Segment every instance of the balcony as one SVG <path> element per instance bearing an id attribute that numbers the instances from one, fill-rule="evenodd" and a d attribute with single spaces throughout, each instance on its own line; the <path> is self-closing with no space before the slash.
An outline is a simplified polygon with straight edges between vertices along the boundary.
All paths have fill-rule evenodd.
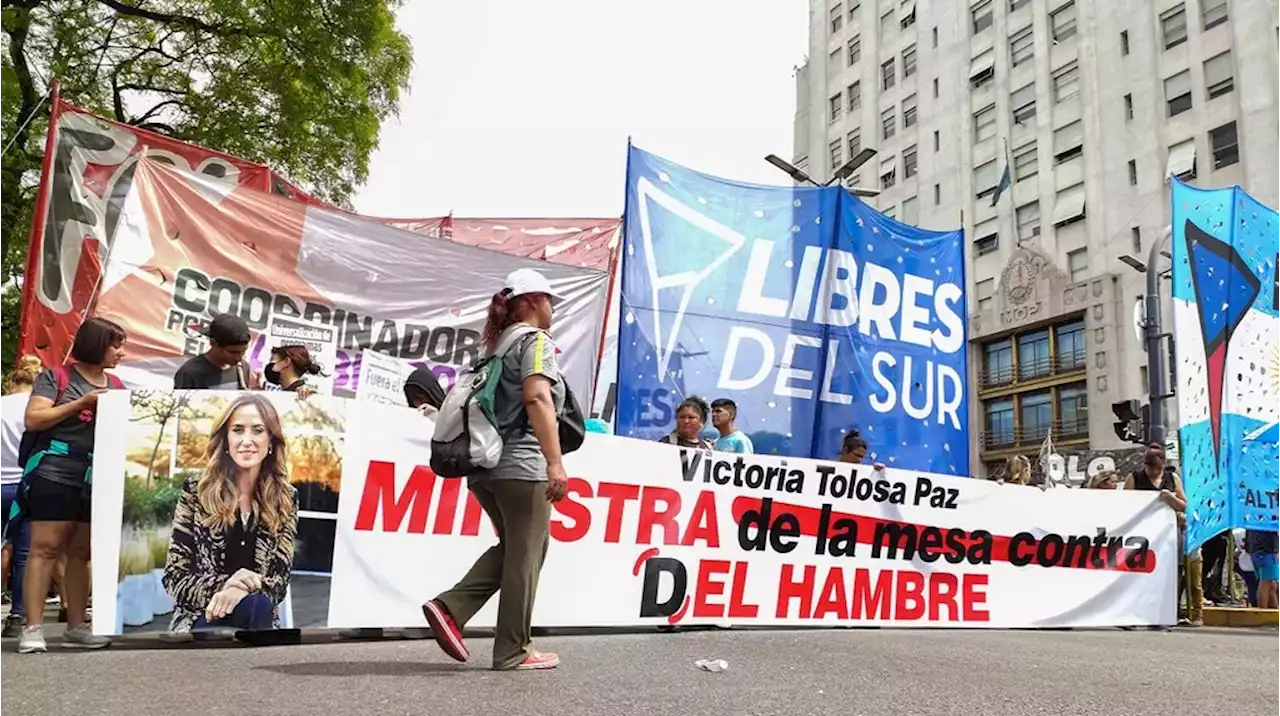
<path id="1" fill-rule="evenodd" d="M 1020 426 L 1013 429 L 990 431 L 983 431 L 980 438 L 982 451 L 996 450 L 1014 447 L 1027 447 L 1040 445 L 1052 430 L 1052 439 L 1056 441 L 1088 439 L 1088 418 L 1082 417 L 1068 421 L 1059 421 L 1052 423 L 1042 423 Z"/>
<path id="2" fill-rule="evenodd" d="M 1063 352 L 1037 360 L 1020 362 L 1017 366 L 1007 365 L 994 368 L 981 370 L 978 377 L 981 390 L 985 390 L 1010 386 L 1020 382 L 1032 381 L 1050 376 L 1072 373 L 1085 369 L 1087 353 L 1084 349 L 1079 351 Z"/>

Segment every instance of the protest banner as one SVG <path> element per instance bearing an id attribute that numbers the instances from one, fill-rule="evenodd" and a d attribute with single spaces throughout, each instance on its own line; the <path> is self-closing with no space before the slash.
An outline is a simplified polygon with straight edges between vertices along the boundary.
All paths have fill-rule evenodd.
<path id="1" fill-rule="evenodd" d="M 538 269 L 564 297 L 554 315 L 554 332 L 568 383 L 585 398 L 591 395 L 608 283 L 608 273 L 494 253 L 444 240 L 424 237 L 350 215 L 243 188 L 232 190 L 194 174 L 180 172 L 144 158 L 137 163 L 101 283 L 96 313 L 118 320 L 129 332 L 129 353 L 118 373 L 131 386 L 160 387 L 170 383 L 172 372 L 187 357 L 204 351 L 207 344 L 200 331 L 214 313 L 231 312 L 241 315 L 253 330 L 261 333 L 279 317 L 330 326 L 336 331 L 337 352 L 332 371 L 334 394 L 351 398 L 358 389 L 358 354 L 367 348 L 416 365 L 428 365 L 447 386 L 482 353 L 481 332 L 492 295 L 501 289 L 508 273 L 518 268 Z M 256 370 L 268 356 L 265 335 L 256 336 L 248 356 Z"/>
<path id="2" fill-rule="evenodd" d="M 758 453 L 834 458 L 847 431 L 858 429 L 869 444 L 872 458 L 893 466 L 956 475 L 969 475 L 969 448 L 963 242 L 962 231 L 929 231 L 897 222 L 871 208 L 842 188 L 766 187 L 713 178 L 632 147 L 629 152 L 621 290 L 616 434 L 654 439 L 674 427 L 676 407 L 685 396 L 730 397 L 738 404 L 737 427 L 750 435 Z"/>
<path id="3" fill-rule="evenodd" d="M 569 497 L 555 505 L 534 618 L 538 626 L 621 626 L 691 624 L 959 627 L 1052 627 L 1174 623 L 1176 607 L 1177 535 L 1174 513 L 1152 492 L 1051 491 L 902 470 L 791 458 L 705 452 L 623 437 L 590 434 L 582 448 L 566 458 Z M 295 572 L 290 582 L 295 625 L 357 627 L 423 626 L 420 603 L 453 584 L 494 540 L 492 528 L 462 480 L 437 478 L 428 467 L 432 421 L 410 409 L 342 399 L 274 394 L 269 398 L 280 413 L 281 452 L 288 455 L 302 504 L 332 509 L 333 540 L 298 539 L 297 549 L 331 551 L 331 574 Z M 157 499 L 140 500 L 156 438 L 141 412 L 149 402 L 183 402 L 181 392 L 111 392 L 100 401 L 93 514 L 95 629 L 110 633 L 128 605 L 118 587 L 126 556 L 168 539 L 169 529 Z M 172 438 L 178 455 L 169 485 L 196 478 L 208 464 L 205 449 L 221 417 L 246 393 L 189 393 Z M 475 626 L 493 625 L 496 599 L 471 622 Z M 151 511 L 139 520 L 133 502 Z"/>
<path id="4" fill-rule="evenodd" d="M 407 364 L 395 358 L 374 351 L 366 350 L 360 353 L 360 362 L 357 400 L 400 406 L 406 405 L 404 383 L 413 369 Z"/>
<path id="5" fill-rule="evenodd" d="M 336 362 L 336 341 L 337 331 L 332 326 L 307 322 L 281 316 L 273 316 L 267 331 L 263 363 L 269 362 L 272 351 L 281 347 L 300 345 L 306 348 L 313 363 L 319 365 L 323 371 L 319 374 L 303 376 L 306 380 L 307 384 L 323 395 L 333 394 L 333 373 Z"/>
<path id="6" fill-rule="evenodd" d="M 1180 451 L 1183 485 L 1188 499 L 1186 548 L 1189 552 L 1228 528 L 1277 531 L 1280 500 L 1280 294 L 1277 271 L 1280 242 L 1276 211 L 1263 205 L 1239 188 L 1199 189 L 1172 178 L 1173 311 Z"/>

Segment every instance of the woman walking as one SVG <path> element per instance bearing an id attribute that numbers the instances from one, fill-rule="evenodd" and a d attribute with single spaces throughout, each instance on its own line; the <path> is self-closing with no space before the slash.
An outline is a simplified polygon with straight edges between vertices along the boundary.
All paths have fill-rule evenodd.
<path id="1" fill-rule="evenodd" d="M 438 644 L 450 657 L 463 662 L 471 657 L 461 630 L 496 592 L 500 592 L 492 662 L 494 670 L 552 669 L 559 665 L 558 655 L 534 650 L 531 638 L 531 620 L 538 582 L 549 541 L 550 503 L 564 498 L 568 481 L 562 462 L 557 417 L 565 402 L 565 386 L 558 366 L 557 351 L 549 335 L 554 305 L 560 300 L 545 277 L 533 269 L 520 269 L 510 274 L 503 289 L 492 297 L 483 335 L 488 353 L 497 355 L 502 345 L 500 384 L 494 398 L 497 427 L 504 436 L 503 454 L 496 467 L 470 475 L 468 487 L 495 526 L 499 541 L 477 560 L 467 574 L 451 589 L 424 604 L 422 609 Z"/>

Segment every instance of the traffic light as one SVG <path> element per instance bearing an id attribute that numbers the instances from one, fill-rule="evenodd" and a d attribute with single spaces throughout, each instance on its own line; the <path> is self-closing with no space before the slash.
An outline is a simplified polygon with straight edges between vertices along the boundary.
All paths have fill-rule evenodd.
<path id="1" fill-rule="evenodd" d="M 1149 410 L 1149 406 L 1140 404 L 1135 398 L 1121 401 L 1112 404 L 1113 413 L 1119 419 L 1114 424 L 1115 435 L 1122 441 L 1141 444 L 1145 442 L 1144 428 Z"/>

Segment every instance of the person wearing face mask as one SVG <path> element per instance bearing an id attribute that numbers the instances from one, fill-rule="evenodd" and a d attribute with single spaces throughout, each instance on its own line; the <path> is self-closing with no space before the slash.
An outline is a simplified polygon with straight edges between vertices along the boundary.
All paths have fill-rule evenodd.
<path id="1" fill-rule="evenodd" d="M 313 362 L 306 347 L 301 345 L 287 345 L 275 348 L 272 352 L 270 361 L 264 369 L 264 378 L 268 383 L 279 386 L 285 391 L 298 393 L 304 399 L 315 392 L 315 388 L 307 383 L 306 375 L 325 375 L 319 365 Z"/>
<path id="2" fill-rule="evenodd" d="M 438 379 L 428 366 L 419 366 L 407 378 L 403 388 L 408 405 L 427 416 L 434 415 L 442 405 L 446 394 Z"/>
<path id="3" fill-rule="evenodd" d="M 206 465 L 201 475 L 185 480 L 173 520 L 171 541 L 162 581 L 175 604 L 169 632 L 180 635 L 215 628 L 231 628 L 257 632 L 280 627 L 278 608 L 287 591 L 294 555 L 298 513 L 297 493 L 289 480 L 287 444 L 277 410 L 263 393 L 243 393 L 231 403 L 216 422 L 205 455 Z"/>
<path id="4" fill-rule="evenodd" d="M 697 396 L 689 396 L 678 405 L 676 412 L 676 429 L 658 441 L 681 447 L 714 450 L 714 442 L 701 435 L 710 411 L 709 407 L 705 400 Z"/>

